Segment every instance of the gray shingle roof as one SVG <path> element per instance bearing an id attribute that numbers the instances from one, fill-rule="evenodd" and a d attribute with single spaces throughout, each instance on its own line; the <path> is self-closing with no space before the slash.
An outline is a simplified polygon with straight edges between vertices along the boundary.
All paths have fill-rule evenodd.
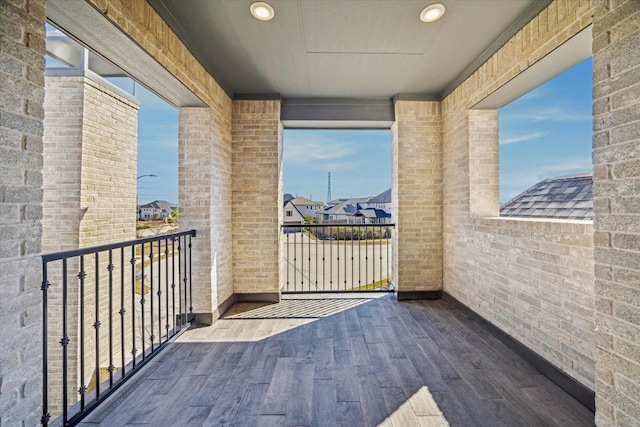
<path id="1" fill-rule="evenodd" d="M 591 174 L 581 174 L 547 179 L 543 180 L 502 205 L 500 211 L 500 216 L 511 217 L 535 217 L 559 219 L 593 220 L 593 196 L 592 192 L 593 182 Z"/>
<path id="2" fill-rule="evenodd" d="M 156 200 L 150 203 L 143 205 L 138 206 L 141 208 L 151 208 L 155 209 L 164 210 L 169 213 L 173 210 L 177 210 L 178 206 L 167 201 L 161 200 Z"/>
<path id="3" fill-rule="evenodd" d="M 391 203 L 391 189 L 389 189 L 385 191 L 374 197 L 369 200 L 369 203 Z"/>

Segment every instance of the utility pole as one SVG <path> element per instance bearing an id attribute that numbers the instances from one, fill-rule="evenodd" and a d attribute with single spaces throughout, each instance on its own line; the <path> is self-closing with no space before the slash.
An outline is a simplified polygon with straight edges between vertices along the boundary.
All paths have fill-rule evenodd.
<path id="1" fill-rule="evenodd" d="M 327 198 L 327 202 L 328 204 L 331 200 L 331 172 L 328 172 L 328 189 Z"/>
<path id="2" fill-rule="evenodd" d="M 139 193 L 137 190 L 137 185 L 136 187 L 136 195 L 137 203 L 136 214 L 138 221 L 140 218 L 140 198 Z M 155 174 L 146 174 L 138 176 L 137 176 L 136 180 L 138 180 L 144 177 L 157 177 L 157 175 Z M 134 82 L 134 93 L 135 91 L 135 80 Z"/>

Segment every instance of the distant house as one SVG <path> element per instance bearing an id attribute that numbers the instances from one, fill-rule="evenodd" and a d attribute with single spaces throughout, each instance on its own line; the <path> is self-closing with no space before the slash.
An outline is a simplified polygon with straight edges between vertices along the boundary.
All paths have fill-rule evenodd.
<path id="1" fill-rule="evenodd" d="M 320 211 L 323 221 L 333 221 L 352 224 L 360 224 L 365 223 L 380 224 L 391 223 L 391 188 L 376 196 L 363 198 L 337 199 L 331 201 Z"/>
<path id="2" fill-rule="evenodd" d="M 361 209 L 366 208 L 366 205 L 370 197 L 365 198 L 360 198 L 342 199 L 337 203 L 332 205 L 330 204 L 324 207 L 321 212 L 323 221 L 337 221 L 347 223 L 362 223 L 362 219 L 357 219 L 353 216 Z"/>
<path id="3" fill-rule="evenodd" d="M 178 210 L 178 206 L 169 202 L 162 200 L 157 200 L 144 205 L 139 205 L 138 210 L 138 216 L 139 220 L 164 219 L 170 217 L 172 212 Z"/>
<path id="4" fill-rule="evenodd" d="M 335 199 L 329 202 L 320 212 L 323 221 L 331 221 L 352 224 L 361 224 L 365 223 L 380 224 L 391 223 L 391 188 L 375 196 L 363 198 L 339 199 Z"/>
<path id="5" fill-rule="evenodd" d="M 500 215 L 506 217 L 528 217 L 558 219 L 593 220 L 593 195 L 592 191 L 593 183 L 592 174 L 580 174 L 547 179 L 541 181 L 502 205 L 500 209 Z"/>
<path id="6" fill-rule="evenodd" d="M 391 215 L 390 210 L 372 207 L 367 208 L 358 210 L 354 215 L 354 218 L 362 218 L 362 223 L 373 224 L 385 224 L 390 223 Z"/>
<path id="7" fill-rule="evenodd" d="M 304 217 L 290 199 L 284 203 L 283 214 L 284 216 L 283 221 L 283 225 L 291 226 L 292 225 L 301 225 L 306 222 Z M 289 227 L 284 229 L 286 234 L 287 233 L 297 232 L 301 231 L 301 228 L 291 228 Z"/>
<path id="8" fill-rule="evenodd" d="M 292 204 L 294 204 L 300 213 L 304 216 L 310 216 L 317 220 L 319 215 L 319 211 L 323 208 L 323 203 L 310 200 L 303 197 L 297 197 L 290 200 Z"/>
<path id="9" fill-rule="evenodd" d="M 372 198 L 368 201 L 368 207 L 383 209 L 389 212 L 391 211 L 391 189 L 389 189 Z"/>

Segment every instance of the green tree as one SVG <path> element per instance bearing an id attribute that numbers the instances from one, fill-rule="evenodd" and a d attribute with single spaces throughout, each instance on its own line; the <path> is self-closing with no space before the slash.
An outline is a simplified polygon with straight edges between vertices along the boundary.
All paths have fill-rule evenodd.
<path id="1" fill-rule="evenodd" d="M 179 215 L 178 210 L 173 210 L 175 211 L 172 211 L 169 218 L 168 217 L 168 221 L 170 224 L 174 224 L 178 222 L 178 219 Z"/>

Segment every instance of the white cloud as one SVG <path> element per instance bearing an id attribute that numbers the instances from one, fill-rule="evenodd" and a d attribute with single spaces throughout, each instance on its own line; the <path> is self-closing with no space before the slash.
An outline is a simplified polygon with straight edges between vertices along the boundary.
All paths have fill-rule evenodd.
<path id="1" fill-rule="evenodd" d="M 501 145 L 521 142 L 533 140 L 537 139 L 548 134 L 548 132 L 533 132 L 533 133 L 506 138 L 500 139 L 500 143 Z"/>
<path id="2" fill-rule="evenodd" d="M 356 149 L 352 144 L 341 142 L 337 142 L 329 138 L 311 134 L 307 134 L 294 138 L 290 138 L 286 141 L 284 151 L 284 161 L 293 164 L 297 164 L 301 165 L 319 162 L 333 161 L 331 166 L 342 167 L 345 162 L 334 162 L 337 160 L 347 160 L 349 156 L 355 153 Z"/>

